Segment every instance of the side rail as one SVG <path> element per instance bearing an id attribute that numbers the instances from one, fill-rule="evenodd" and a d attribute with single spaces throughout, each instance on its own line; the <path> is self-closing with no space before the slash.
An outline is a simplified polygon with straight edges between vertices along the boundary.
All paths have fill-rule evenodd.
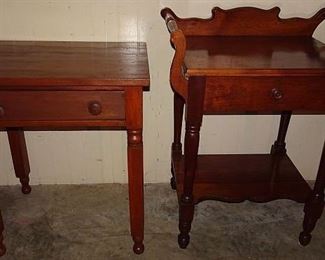
<path id="1" fill-rule="evenodd" d="M 171 44 L 175 51 L 175 52 L 171 66 L 170 73 L 170 82 L 172 89 L 180 95 L 186 100 L 187 96 L 187 86 L 188 82 L 185 76 L 184 60 L 186 48 L 186 39 L 184 33 L 179 29 L 176 21 L 174 17 L 172 12 L 167 7 L 161 11 L 161 15 L 165 21 L 168 30 L 170 34 L 170 40 Z"/>

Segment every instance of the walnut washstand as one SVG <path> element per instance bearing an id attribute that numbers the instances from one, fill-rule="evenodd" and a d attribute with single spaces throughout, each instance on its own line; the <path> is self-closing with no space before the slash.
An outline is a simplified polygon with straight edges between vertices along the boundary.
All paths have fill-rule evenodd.
<path id="1" fill-rule="evenodd" d="M 286 153 L 285 138 L 292 113 L 312 114 L 325 112 L 325 45 L 312 37 L 314 31 L 325 18 L 325 9 L 320 10 L 316 15 L 309 19 L 296 18 L 286 19 L 279 19 L 280 8 L 265 10 L 248 7 L 225 10 L 216 7 L 212 11 L 212 17 L 208 19 L 191 18 L 185 19 L 179 18 L 168 8 L 163 9 L 161 14 L 165 21 L 170 34 L 170 40 L 175 52 L 170 71 L 170 81 L 174 94 L 174 140 L 172 146 L 172 173 L 171 186 L 177 190 L 179 205 L 179 231 L 178 242 L 181 248 L 186 248 L 189 242 L 189 237 L 195 204 L 207 199 L 211 199 L 229 202 L 240 202 L 246 200 L 258 202 L 266 202 L 278 199 L 287 199 L 305 203 L 303 229 L 298 239 L 302 245 L 307 245 L 311 239 L 311 233 L 322 213 L 324 204 L 325 164 L 325 152 L 323 151 L 316 182 L 312 191 Z M 203 115 L 214 114 L 241 114 L 248 113 L 263 114 L 282 114 L 278 135 L 270 153 L 262 154 L 209 155 L 198 155 L 199 139 Z M 184 105 L 185 107 L 185 139 L 184 156 L 182 153 L 181 134 Z"/>

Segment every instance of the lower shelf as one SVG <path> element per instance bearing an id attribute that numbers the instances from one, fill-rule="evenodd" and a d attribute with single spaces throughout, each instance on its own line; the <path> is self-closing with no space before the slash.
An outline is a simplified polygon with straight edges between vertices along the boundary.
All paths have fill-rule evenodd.
<path id="1" fill-rule="evenodd" d="M 238 155 L 229 154 L 225 155 L 199 155 L 193 190 L 194 202 L 197 203 L 203 200 L 207 200 L 211 199 L 229 202 L 240 202 L 246 200 L 258 202 L 266 202 L 278 199 L 288 199 L 300 202 L 305 202 L 311 191 L 311 189 L 287 155 L 278 156 L 267 154 L 252 154 Z M 173 156 L 172 161 L 173 169 L 176 180 L 177 191 L 179 198 L 183 190 L 184 172 L 184 156 Z"/>

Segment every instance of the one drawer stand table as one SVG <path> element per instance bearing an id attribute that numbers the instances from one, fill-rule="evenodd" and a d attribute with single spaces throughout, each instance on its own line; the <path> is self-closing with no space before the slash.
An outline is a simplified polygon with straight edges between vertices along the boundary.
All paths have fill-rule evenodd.
<path id="1" fill-rule="evenodd" d="M 149 88 L 149 74 L 147 57 L 146 44 L 138 42 L 123 43 L 91 42 L 47 42 L 1 41 L 0 46 L 0 127 L 7 131 L 15 172 L 22 185 L 22 192 L 26 194 L 32 192 L 29 183 L 29 174 L 30 170 L 24 134 L 23 130 L 80 129 L 102 129 L 127 130 L 128 180 L 131 233 L 134 243 L 133 251 L 139 254 L 143 252 L 144 220 L 143 191 L 143 166 L 142 119 L 143 91 Z"/>

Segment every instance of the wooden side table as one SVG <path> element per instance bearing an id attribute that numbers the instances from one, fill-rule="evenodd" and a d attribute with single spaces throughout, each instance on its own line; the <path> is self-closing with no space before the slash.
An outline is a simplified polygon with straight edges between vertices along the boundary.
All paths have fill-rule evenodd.
<path id="1" fill-rule="evenodd" d="M 24 42 L 0 41 L 0 126 L 7 131 L 16 175 L 22 185 L 22 192 L 26 194 L 32 192 L 29 183 L 29 175 L 30 169 L 23 129 L 42 129 L 46 130 L 57 129 L 115 129 L 127 131 L 128 174 L 131 233 L 134 243 L 133 251 L 138 254 L 143 253 L 144 219 L 143 192 L 143 144 L 142 140 L 143 116 L 143 91 L 149 89 L 149 72 L 146 47 L 146 43 L 136 43 L 52 42 Z"/>
<path id="2" fill-rule="evenodd" d="M 187 19 L 179 18 L 168 8 L 162 10 L 161 14 L 165 21 L 171 36 L 170 40 L 175 52 L 170 72 L 170 80 L 174 95 L 174 140 L 172 146 L 172 173 L 171 186 L 177 190 L 180 210 L 178 242 L 181 248 L 186 248 L 190 239 L 189 234 L 193 217 L 194 205 L 203 200 L 211 199 L 229 202 L 240 202 L 246 200 L 258 202 L 266 202 L 278 199 L 288 199 L 305 203 L 305 216 L 299 240 L 302 245 L 307 245 L 311 238 L 311 233 L 322 213 L 324 205 L 325 165 L 325 150 L 323 153 L 314 189 L 310 188 L 290 159 L 286 152 L 285 138 L 292 113 L 301 113 L 308 114 L 325 112 L 325 45 L 312 37 L 314 31 L 325 18 L 325 9 L 320 10 L 316 15 L 309 19 L 296 18 L 290 19 L 279 19 L 279 7 L 266 10 L 248 7 L 225 10 L 216 7 L 212 11 L 212 17 L 208 19 L 191 18 Z M 198 155 L 200 130 L 203 115 L 214 114 L 241 114 L 246 112 L 261 114 L 277 113 L 282 115 L 278 135 L 270 153 L 262 154 L 209 155 Z M 184 105 L 186 126 L 184 155 L 182 155 L 181 132 Z"/>

